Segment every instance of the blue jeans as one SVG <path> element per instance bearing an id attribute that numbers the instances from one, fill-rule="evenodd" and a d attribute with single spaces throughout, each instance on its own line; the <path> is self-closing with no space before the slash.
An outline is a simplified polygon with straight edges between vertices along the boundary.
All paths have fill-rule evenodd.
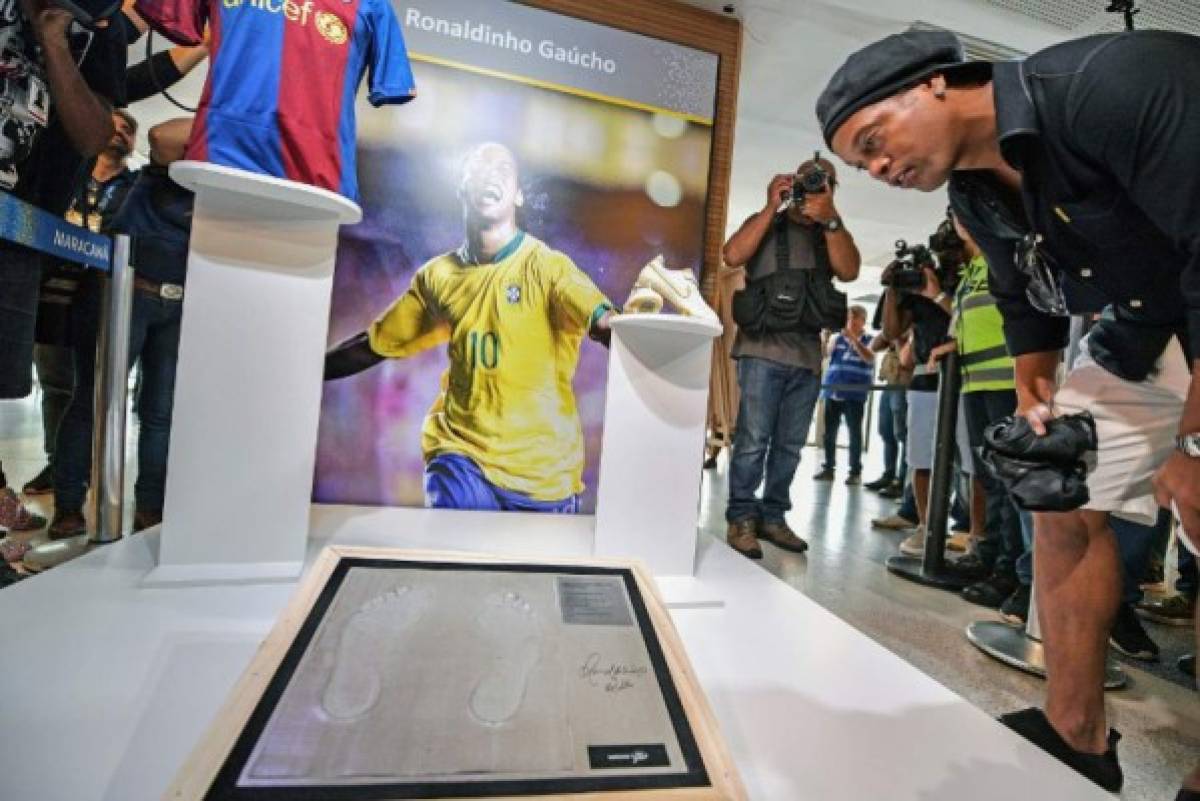
<path id="1" fill-rule="evenodd" d="M 824 406 L 825 414 L 824 445 L 825 458 L 823 466 L 828 469 L 836 469 L 837 455 L 837 437 L 842 419 L 845 419 L 849 435 L 849 450 L 850 474 L 859 475 L 862 469 L 861 458 L 863 439 L 863 421 L 865 400 L 839 400 L 827 399 Z"/>
<path id="2" fill-rule="evenodd" d="M 902 453 L 906 436 L 906 422 L 902 414 L 906 414 L 907 403 L 904 389 L 890 389 L 882 392 L 878 412 L 878 431 L 884 446 L 883 463 L 884 476 L 895 479 L 902 478 L 906 472 L 906 465 L 903 461 Z"/>
<path id="3" fill-rule="evenodd" d="M 807 438 L 820 388 L 820 378 L 808 368 L 791 367 L 760 358 L 743 357 L 738 359 L 737 370 L 741 398 L 730 464 L 729 495 L 726 518 L 729 523 L 753 518 L 780 523 L 791 508 L 790 489 Z M 760 483 L 764 488 L 761 502 L 755 495 Z"/>
<path id="4" fill-rule="evenodd" d="M 138 443 L 138 473 L 134 489 L 137 510 L 161 511 L 163 504 L 182 309 L 182 301 L 168 301 L 135 289 L 130 324 L 129 365 L 140 359 L 141 381 L 137 407 L 140 429 Z M 58 433 L 55 461 L 55 493 L 57 511 L 74 512 L 81 510 L 90 475 L 93 420 L 95 357 L 100 298 L 99 285 L 91 283 L 82 287 L 77 303 L 78 317 L 75 352 L 75 391 Z"/>

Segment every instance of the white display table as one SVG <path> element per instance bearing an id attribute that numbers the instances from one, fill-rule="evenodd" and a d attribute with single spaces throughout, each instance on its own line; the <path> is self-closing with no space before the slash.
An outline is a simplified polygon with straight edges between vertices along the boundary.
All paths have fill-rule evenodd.
<path id="1" fill-rule="evenodd" d="M 621 315 L 614 318 L 597 497 L 595 552 L 598 556 L 642 559 L 656 576 L 692 577 L 694 569 L 701 475 L 705 442 L 712 341 L 722 333 L 721 325 L 690 317 L 668 314 Z M 674 587 L 664 594 L 670 599 L 682 590 Z"/>
<path id="2" fill-rule="evenodd" d="M 333 273 L 339 226 L 361 220 L 360 207 L 340 195 L 310 186 L 205 163 L 183 161 L 171 165 L 171 177 L 196 193 L 175 393 L 160 560 L 147 582 L 200 581 L 293 578 L 300 573 L 305 553 Z"/>
<path id="3" fill-rule="evenodd" d="M 760 801 L 1011 801 L 1017 799 L 1096 801 L 1112 798 L 910 665 L 713 538 L 704 536 L 699 547 L 696 575 L 727 599 L 724 608 L 675 610 L 671 614 L 752 799 Z M 147 588 L 142 581 L 157 563 L 157 534 L 128 537 L 0 593 L 0 671 L 8 690 L 0 695 L 0 715 L 8 735 L 0 752 L 0 798 L 27 801 L 151 801 L 158 799 L 207 727 L 288 599 L 296 583 Z M 328 541 L 351 544 L 489 551 L 506 555 L 585 557 L 591 550 L 591 518 L 317 506 L 314 511 L 310 559 Z"/>

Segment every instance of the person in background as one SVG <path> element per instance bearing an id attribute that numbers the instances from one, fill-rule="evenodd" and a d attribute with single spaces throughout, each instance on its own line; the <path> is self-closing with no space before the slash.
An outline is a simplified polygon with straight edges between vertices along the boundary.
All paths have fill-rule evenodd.
<path id="1" fill-rule="evenodd" d="M 878 432 L 884 445 L 883 473 L 879 478 L 863 485 L 868 489 L 877 492 L 883 497 L 901 497 L 908 468 L 905 450 L 907 405 L 906 389 L 911 377 L 901 366 L 899 353 L 903 342 L 890 342 L 880 334 L 873 339 L 871 348 L 876 354 L 883 353 L 879 370 L 879 379 L 888 387 L 881 392 L 878 416 Z"/>
<path id="2" fill-rule="evenodd" d="M 863 432 L 863 418 L 868 391 L 874 380 L 874 365 L 875 354 L 871 349 L 872 337 L 866 333 L 867 312 L 864 307 L 856 305 L 849 308 L 846 328 L 829 339 L 828 352 L 830 362 L 823 381 L 823 392 L 825 416 L 824 437 L 825 458 L 822 470 L 815 475 L 815 480 L 828 481 L 835 478 L 837 439 L 842 420 L 845 420 L 849 436 L 849 472 L 846 482 L 847 486 L 861 483 Z M 850 389 L 860 386 L 864 389 Z"/>
<path id="3" fill-rule="evenodd" d="M 66 214 L 86 161 L 103 150 L 113 137 L 112 108 L 124 105 L 126 45 L 123 29 L 101 19 L 92 31 L 82 30 L 69 12 L 38 0 L 19 0 L 4 24 L 6 77 L 0 86 L 0 189 L 56 217 Z M 32 390 L 33 356 L 39 290 L 44 259 L 36 250 L 0 240 L 0 400 L 25 398 Z M 45 526 L 45 520 L 27 510 L 0 468 L 0 530 L 27 531 Z M 33 92 L 33 83 L 43 91 Z"/>
<path id="4" fill-rule="evenodd" d="M 111 222 L 111 231 L 131 235 L 137 272 L 130 323 L 129 364 L 140 361 L 142 377 L 137 405 L 139 419 L 138 460 L 133 529 L 137 531 L 157 524 L 162 518 L 169 439 L 193 197 L 167 176 L 167 165 L 182 157 L 191 128 L 191 119 L 177 119 L 156 126 L 150 130 L 151 162 L 141 172 L 121 208 Z M 75 392 L 62 423 L 56 444 L 55 475 L 56 512 L 47 534 L 54 540 L 86 534 L 87 528 L 82 509 L 90 473 L 93 418 L 92 402 L 100 294 L 89 284 L 79 298 L 79 322 L 75 353 Z"/>
<path id="5" fill-rule="evenodd" d="M 729 498 L 726 511 L 728 545 L 753 560 L 763 556 L 760 538 L 788 551 L 802 553 L 808 544 L 788 526 L 784 516 L 791 509 L 790 490 L 807 438 L 820 389 L 821 347 L 818 322 L 802 331 L 769 332 L 754 336 L 739 328 L 733 351 L 741 393 L 729 470 Z M 857 279 L 862 260 L 852 237 L 843 224 L 835 206 L 836 174 L 826 160 L 809 160 L 800 165 L 795 173 L 778 174 L 769 181 L 764 206 L 746 220 L 724 245 L 723 261 L 731 267 L 745 267 L 747 284 L 770 278 L 783 264 L 785 269 L 826 271 L 843 282 Z M 830 178 L 825 191 L 795 195 L 794 186 L 800 175 L 820 167 Z M 763 488 L 762 498 L 756 497 L 760 484 Z"/>
<path id="6" fill-rule="evenodd" d="M 43 439 L 47 465 L 23 486 L 23 492 L 30 496 L 53 493 L 53 460 L 58 429 L 73 394 L 74 380 L 71 346 L 71 311 L 85 269 L 70 263 L 61 263 L 45 268 L 40 292 L 34 360 L 42 398 Z M 136 145 L 137 121 L 128 111 L 118 109 L 113 112 L 114 135 L 98 157 L 85 188 L 75 196 L 66 216 L 69 221 L 94 231 L 107 230 L 112 217 L 119 210 L 138 173 L 128 168 L 128 160 Z M 175 47 L 159 52 L 126 70 L 126 102 L 138 102 L 176 84 L 208 56 L 207 43 L 194 47 Z M 146 30 L 146 25 L 128 1 L 118 18 L 125 27 L 128 41 L 133 44 Z"/>

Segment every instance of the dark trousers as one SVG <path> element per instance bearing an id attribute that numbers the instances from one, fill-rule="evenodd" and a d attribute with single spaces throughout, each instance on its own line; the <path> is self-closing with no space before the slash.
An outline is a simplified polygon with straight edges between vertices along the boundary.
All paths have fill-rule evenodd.
<path id="1" fill-rule="evenodd" d="M 985 531 L 983 538 L 976 546 L 976 553 L 985 564 L 991 566 L 995 573 L 1010 575 L 1015 574 L 1018 560 L 1033 558 L 1027 554 L 1018 509 L 1003 485 L 996 481 L 986 469 L 979 469 L 977 464 L 975 476 L 983 486 L 986 497 Z M 962 398 L 972 452 L 976 454 L 983 443 L 983 432 L 989 424 L 1014 413 L 1017 402 L 1015 390 L 995 390 L 966 393 Z"/>
<path id="2" fill-rule="evenodd" d="M 1152 525 L 1139 524 L 1111 515 L 1108 522 L 1114 533 L 1122 566 L 1122 599 L 1124 603 L 1135 604 L 1141 600 L 1144 595 L 1140 585 L 1149 565 L 1157 537 L 1168 536 L 1171 522 L 1170 512 L 1165 509 L 1160 509 L 1156 522 Z M 1187 549 L 1181 542 L 1178 546 L 1181 554 Z M 1182 568 L 1180 580 L 1184 581 Z M 1194 588 L 1190 594 L 1194 598 Z"/>
<path id="3" fill-rule="evenodd" d="M 824 468 L 835 469 L 837 459 L 836 452 L 838 431 L 844 417 L 849 434 L 850 472 L 853 476 L 862 472 L 861 458 L 863 441 L 863 419 L 866 400 L 839 400 L 827 399 L 824 406 L 825 412 L 824 445 L 825 457 Z"/>
<path id="4" fill-rule="evenodd" d="M 906 415 L 907 403 L 905 389 L 890 389 L 882 392 L 878 412 L 878 430 L 884 447 L 883 460 L 884 476 L 895 479 L 902 479 L 906 472 L 906 465 L 903 455 L 903 450 L 906 438 Z"/>
<path id="5" fill-rule="evenodd" d="M 820 379 L 812 370 L 779 364 L 765 359 L 742 357 L 736 361 L 741 398 L 730 464 L 729 495 L 726 518 L 730 523 L 748 519 L 782 522 L 791 507 L 790 488 L 807 438 L 820 388 Z M 761 501 L 755 496 L 760 483 L 764 487 Z"/>
<path id="6" fill-rule="evenodd" d="M 136 509 L 159 512 L 163 504 L 182 309 L 181 301 L 168 301 L 135 289 L 131 315 L 129 364 L 141 359 L 141 381 L 137 410 L 140 428 L 138 442 L 138 473 L 135 489 Z M 81 510 L 90 476 L 96 343 L 99 315 L 100 294 L 98 284 L 89 282 L 77 300 L 78 316 L 75 355 L 75 391 L 59 431 L 56 445 L 55 478 L 56 507 L 59 511 L 74 512 Z"/>
<path id="7" fill-rule="evenodd" d="M 37 344 L 34 351 L 34 359 L 39 385 L 42 391 L 43 444 L 48 464 L 53 465 L 57 433 L 72 399 L 74 379 L 73 351 L 69 346 Z"/>
<path id="8" fill-rule="evenodd" d="M 0 241 L 0 399 L 16 399 L 26 397 L 32 391 L 32 368 L 36 318 L 42 271 L 42 257 L 35 251 Z"/>

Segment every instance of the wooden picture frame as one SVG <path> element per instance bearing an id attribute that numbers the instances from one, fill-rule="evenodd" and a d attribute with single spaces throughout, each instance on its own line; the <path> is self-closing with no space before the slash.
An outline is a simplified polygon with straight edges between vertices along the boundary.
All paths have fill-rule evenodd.
<path id="1" fill-rule="evenodd" d="M 203 737 L 163 797 L 175 801 L 201 801 L 205 799 L 281 799 L 289 788 L 233 786 L 250 752 L 300 663 L 350 568 L 357 566 L 388 569 L 433 568 L 444 570 L 501 571 L 506 573 L 573 574 L 603 571 L 606 576 L 621 575 L 655 670 L 651 675 L 656 676 L 678 732 L 681 718 L 686 724 L 689 786 L 669 786 L 651 781 L 649 789 L 636 788 L 637 776 L 614 781 L 593 772 L 590 779 L 571 779 L 569 788 L 540 792 L 538 783 L 562 780 L 536 780 L 517 791 L 510 789 L 514 782 L 496 782 L 497 794 L 490 794 L 487 781 L 471 787 L 430 782 L 396 791 L 385 785 L 365 783 L 358 786 L 292 786 L 297 798 L 378 799 L 441 799 L 466 798 L 519 799 L 586 799 L 597 801 L 744 801 L 746 793 L 677 633 L 650 574 L 640 563 L 629 560 L 557 560 L 491 557 L 487 555 L 336 546 L 322 552 Z M 585 781 L 596 781 L 598 789 L 580 788 Z M 626 786 L 607 790 L 615 782 Z M 698 759 L 699 772 L 691 763 Z"/>
<path id="2" fill-rule="evenodd" d="M 735 17 L 716 14 L 671 0 L 538 0 L 516 0 L 523 4 L 716 54 L 720 59 L 719 63 L 704 238 L 704 261 L 699 275 L 703 293 L 710 306 L 714 305 L 715 281 L 722 262 L 721 254 L 727 221 L 741 57 L 742 29 L 740 20 Z"/>

